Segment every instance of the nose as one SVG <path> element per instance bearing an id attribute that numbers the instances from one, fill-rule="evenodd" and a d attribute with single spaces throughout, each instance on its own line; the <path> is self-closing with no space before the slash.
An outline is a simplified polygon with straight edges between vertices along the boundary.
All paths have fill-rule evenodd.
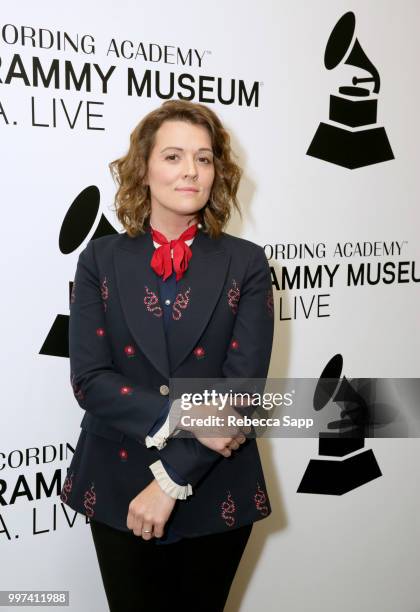
<path id="1" fill-rule="evenodd" d="M 197 167 L 194 161 L 193 157 L 187 157 L 185 163 L 183 170 L 185 178 L 186 177 L 190 177 L 194 179 L 196 179 L 198 175 Z"/>

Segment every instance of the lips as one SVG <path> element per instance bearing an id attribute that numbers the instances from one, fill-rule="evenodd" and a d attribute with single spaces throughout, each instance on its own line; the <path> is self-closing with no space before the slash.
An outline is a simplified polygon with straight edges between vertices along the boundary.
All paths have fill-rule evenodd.
<path id="1" fill-rule="evenodd" d="M 194 188 L 177 188 L 176 190 L 180 191 L 197 192 L 198 192 L 198 190 Z"/>

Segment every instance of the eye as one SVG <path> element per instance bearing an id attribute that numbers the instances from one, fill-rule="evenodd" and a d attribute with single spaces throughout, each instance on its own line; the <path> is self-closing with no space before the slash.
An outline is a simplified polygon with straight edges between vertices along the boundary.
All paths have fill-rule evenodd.
<path id="1" fill-rule="evenodd" d="M 180 156 L 178 155 L 174 153 L 175 154 L 170 154 L 166 155 L 164 159 L 166 160 L 175 161 L 175 158 L 177 158 Z M 203 156 L 203 157 L 198 158 L 200 162 L 204 162 L 206 164 L 210 164 L 212 163 L 212 159 L 210 159 L 207 157 Z"/>

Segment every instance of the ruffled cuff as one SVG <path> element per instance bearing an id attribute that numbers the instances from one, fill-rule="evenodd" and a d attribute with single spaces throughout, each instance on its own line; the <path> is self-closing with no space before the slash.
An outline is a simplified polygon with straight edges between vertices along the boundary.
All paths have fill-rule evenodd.
<path id="1" fill-rule="evenodd" d="M 152 436 L 146 436 L 145 443 L 147 448 L 155 446 L 160 450 L 166 446 L 166 441 L 170 434 L 169 425 L 169 421 L 170 419 L 169 414 L 167 418 L 159 430 Z"/>
<path id="2" fill-rule="evenodd" d="M 146 436 L 145 440 L 145 444 L 147 448 L 155 446 L 160 450 L 166 446 L 167 440 L 172 434 L 179 433 L 176 427 L 179 421 L 182 411 L 180 401 L 182 400 L 178 399 L 173 402 L 167 417 L 160 429 L 152 436 Z"/>
<path id="3" fill-rule="evenodd" d="M 164 492 L 174 499 L 179 499 L 184 500 L 193 493 L 192 488 L 190 484 L 184 485 L 180 485 L 176 483 L 171 479 L 163 466 L 162 462 L 159 460 L 149 466 L 155 478 Z"/>

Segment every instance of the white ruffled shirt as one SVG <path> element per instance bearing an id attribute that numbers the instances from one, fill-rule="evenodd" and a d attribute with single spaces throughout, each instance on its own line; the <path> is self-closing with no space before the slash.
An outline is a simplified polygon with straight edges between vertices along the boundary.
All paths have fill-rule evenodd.
<path id="1" fill-rule="evenodd" d="M 155 478 L 161 487 L 171 498 L 184 500 L 193 493 L 192 488 L 190 484 L 184 485 L 180 485 L 176 483 L 170 478 L 163 465 L 160 459 L 149 466 Z M 179 413 L 179 405 L 178 400 L 174 400 L 166 420 L 158 431 L 152 436 L 146 436 L 145 441 L 147 448 L 155 446 L 160 450 L 166 445 L 168 437 L 175 432 L 174 420 L 173 415 Z M 193 243 L 194 237 L 184 242 L 189 246 Z M 157 248 L 161 245 L 153 240 L 154 247 Z M 173 259 L 173 249 L 171 249 L 171 256 Z"/>

